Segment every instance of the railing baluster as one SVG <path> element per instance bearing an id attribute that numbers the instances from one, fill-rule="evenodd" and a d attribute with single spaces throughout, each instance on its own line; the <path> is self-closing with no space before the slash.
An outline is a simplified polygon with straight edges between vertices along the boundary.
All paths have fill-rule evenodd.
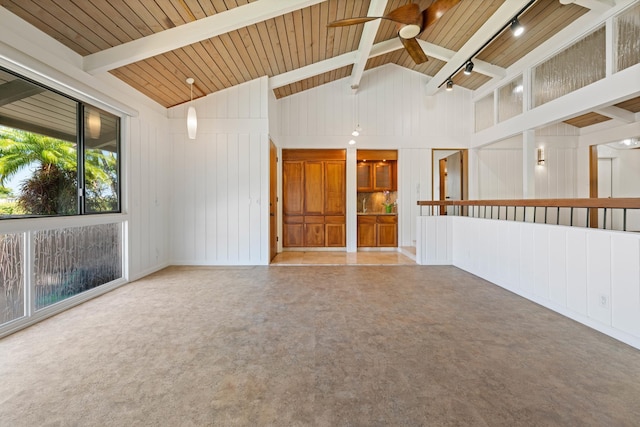
<path id="1" fill-rule="evenodd" d="M 574 208 L 572 206 L 570 209 L 570 226 L 573 226 L 573 212 Z"/>
<path id="2" fill-rule="evenodd" d="M 604 207 L 603 224 L 603 229 L 607 230 L 606 229 L 606 225 L 607 213 L 607 209 L 605 208 Z"/>
<path id="3" fill-rule="evenodd" d="M 625 207 L 623 210 L 623 231 L 626 231 L 627 217 L 627 210 Z"/>
<path id="4" fill-rule="evenodd" d="M 557 207 L 557 221 L 556 225 L 559 225 L 560 217 L 560 207 Z"/>
<path id="5" fill-rule="evenodd" d="M 590 225 L 590 208 L 587 208 L 586 211 L 587 214 L 586 219 L 586 227 L 588 228 Z"/>
<path id="6" fill-rule="evenodd" d="M 545 206 L 544 211 L 544 224 L 547 224 L 547 206 Z"/>

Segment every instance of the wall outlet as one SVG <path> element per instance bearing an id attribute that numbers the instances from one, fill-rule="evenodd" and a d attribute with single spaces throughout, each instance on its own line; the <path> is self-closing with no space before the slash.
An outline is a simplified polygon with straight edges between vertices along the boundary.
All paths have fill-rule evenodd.
<path id="1" fill-rule="evenodd" d="M 609 299 L 608 296 L 604 295 L 600 295 L 599 299 L 599 303 L 600 307 L 604 308 L 608 308 L 609 303 Z"/>

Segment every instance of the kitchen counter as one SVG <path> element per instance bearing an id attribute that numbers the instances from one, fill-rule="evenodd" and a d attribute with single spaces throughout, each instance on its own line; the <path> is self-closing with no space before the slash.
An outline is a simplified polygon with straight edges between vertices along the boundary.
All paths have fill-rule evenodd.
<path id="1" fill-rule="evenodd" d="M 365 212 L 367 213 L 358 212 L 357 215 L 361 215 L 365 216 L 368 215 L 375 216 L 373 215 L 388 216 L 397 215 L 397 213 L 396 212 L 392 213 L 378 212 Z"/>

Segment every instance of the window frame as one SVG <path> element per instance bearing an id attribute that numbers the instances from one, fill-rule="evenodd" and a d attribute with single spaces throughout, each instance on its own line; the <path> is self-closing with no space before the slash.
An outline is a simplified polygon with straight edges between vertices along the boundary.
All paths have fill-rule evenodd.
<path id="1" fill-rule="evenodd" d="M 39 214 L 27 214 L 19 216 L 1 216 L 0 220 L 24 220 L 42 218 L 75 217 L 80 216 L 122 214 L 122 127 L 122 117 L 107 111 L 98 106 L 91 104 L 25 76 L 17 72 L 0 65 L 0 71 L 13 76 L 26 82 L 63 97 L 75 103 L 76 111 L 76 176 L 76 194 L 77 212 L 73 214 L 57 214 L 53 215 Z M 116 192 L 116 206 L 114 210 L 94 211 L 87 209 L 86 185 L 85 167 L 87 146 L 86 141 L 86 128 L 85 111 L 87 107 L 98 110 L 101 114 L 103 113 L 113 117 L 115 121 L 116 173 L 117 185 L 115 186 Z M 10 125 L 5 127 L 21 130 Z"/>

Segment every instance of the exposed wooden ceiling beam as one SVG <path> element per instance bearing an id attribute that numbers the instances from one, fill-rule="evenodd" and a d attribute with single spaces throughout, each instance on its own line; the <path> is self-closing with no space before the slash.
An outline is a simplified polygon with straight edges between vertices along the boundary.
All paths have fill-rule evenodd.
<path id="1" fill-rule="evenodd" d="M 358 57 L 359 51 L 354 51 L 291 71 L 277 75 L 269 79 L 269 85 L 272 90 L 281 87 L 327 72 L 356 63 Z M 419 39 L 420 45 L 428 56 L 448 62 L 455 56 L 456 52 Z M 373 45 L 370 51 L 369 58 L 371 58 L 405 48 L 397 37 Z M 474 59 L 474 71 L 488 76 L 494 78 L 501 78 L 506 76 L 506 70 L 502 68 L 478 59 Z"/>
<path id="2" fill-rule="evenodd" d="M 626 123 L 632 123 L 636 121 L 636 114 L 619 107 L 613 106 L 609 106 L 596 110 L 595 112 L 610 118 L 622 121 Z"/>
<path id="3" fill-rule="evenodd" d="M 426 92 L 428 96 L 435 94 L 441 84 L 473 54 L 489 40 L 492 38 L 496 31 L 511 20 L 530 0 L 511 0 L 504 3 L 463 46 L 446 65 L 442 67 L 438 73 L 427 83 Z"/>
<path id="4" fill-rule="evenodd" d="M 351 87 L 354 92 L 358 89 L 366 64 L 369 58 L 372 47 L 381 22 L 381 20 L 379 19 L 365 24 L 360 40 L 356 61 L 353 67 L 351 77 Z M 387 4 L 387 0 L 372 0 L 368 10 L 367 16 L 383 16 Z"/>
<path id="5" fill-rule="evenodd" d="M 201 41 L 294 11 L 320 3 L 326 0 L 260 0 L 186 24 L 122 44 L 84 57 L 83 62 L 84 71 L 91 74 L 98 74 Z"/>
<path id="6" fill-rule="evenodd" d="M 282 73 L 273 77 L 269 78 L 269 86 L 271 90 L 281 87 L 330 71 L 356 63 L 356 51 L 347 53 L 293 70 L 288 72 Z"/>

